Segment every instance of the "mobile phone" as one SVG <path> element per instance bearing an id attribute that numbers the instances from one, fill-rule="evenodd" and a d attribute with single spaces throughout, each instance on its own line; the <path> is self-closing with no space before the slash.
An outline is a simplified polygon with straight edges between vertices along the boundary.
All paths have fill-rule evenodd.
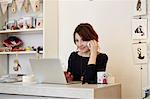
<path id="1" fill-rule="evenodd" d="M 88 42 L 87 45 L 88 48 L 90 48 L 90 42 Z"/>

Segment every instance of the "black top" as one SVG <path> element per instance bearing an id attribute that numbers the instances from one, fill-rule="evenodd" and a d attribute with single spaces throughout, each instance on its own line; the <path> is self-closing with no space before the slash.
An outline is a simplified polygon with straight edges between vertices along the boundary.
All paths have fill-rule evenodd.
<path id="1" fill-rule="evenodd" d="M 84 79 L 83 80 L 84 82 L 91 83 L 97 83 L 97 71 L 104 71 L 106 70 L 106 66 L 108 58 L 108 56 L 106 54 L 100 53 L 97 55 L 96 64 L 89 64 L 88 66 L 89 57 L 83 57 L 78 55 L 78 52 L 72 52 L 69 58 L 68 63 L 68 68 L 67 70 L 69 73 L 70 71 L 73 76 L 73 80 L 76 81 L 80 81 L 82 75 Z"/>

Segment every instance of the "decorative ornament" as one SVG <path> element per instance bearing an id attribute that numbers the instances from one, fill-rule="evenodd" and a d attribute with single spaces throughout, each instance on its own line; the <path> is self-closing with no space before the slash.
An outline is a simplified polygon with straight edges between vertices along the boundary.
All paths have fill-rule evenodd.
<path id="1" fill-rule="evenodd" d="M 34 12 L 40 11 L 40 0 L 30 0 L 32 8 Z"/>
<path id="2" fill-rule="evenodd" d="M 24 0 L 16 0 L 17 9 L 20 10 L 21 10 Z"/>
<path id="3" fill-rule="evenodd" d="M 12 12 L 15 13 L 16 13 L 17 9 L 16 0 L 13 0 L 12 3 Z"/>
<path id="4" fill-rule="evenodd" d="M 36 0 L 35 6 L 36 10 L 36 11 L 40 11 L 40 0 Z"/>
<path id="5" fill-rule="evenodd" d="M 19 71 L 20 68 L 21 70 L 21 65 L 19 63 L 18 54 L 16 54 L 16 59 L 14 61 L 14 65 L 13 70 L 15 71 Z"/>
<path id="6" fill-rule="evenodd" d="M 28 13 L 29 9 L 29 0 L 24 0 L 23 7 L 26 13 Z"/>
<path id="7" fill-rule="evenodd" d="M 2 13 L 5 14 L 7 10 L 8 2 L 9 1 L 3 1 L 5 2 L 1 2 L 1 5 Z"/>

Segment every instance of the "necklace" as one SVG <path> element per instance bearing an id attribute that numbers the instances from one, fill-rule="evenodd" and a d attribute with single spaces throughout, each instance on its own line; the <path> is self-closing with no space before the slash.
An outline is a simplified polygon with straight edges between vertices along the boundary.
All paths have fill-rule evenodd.
<path id="1" fill-rule="evenodd" d="M 80 69 L 81 77 L 80 75 L 80 80 L 83 81 L 84 74 L 83 73 L 83 69 L 82 58 L 80 60 L 81 65 Z"/>
<path id="2" fill-rule="evenodd" d="M 85 82 L 85 78 L 86 68 L 87 61 L 86 63 L 87 60 L 85 59 L 88 57 L 81 57 L 80 62 L 80 67 L 81 65 L 80 69 L 81 77 L 80 75 L 80 80 L 83 82 Z M 83 61 L 83 59 L 84 59 L 84 60 Z"/>

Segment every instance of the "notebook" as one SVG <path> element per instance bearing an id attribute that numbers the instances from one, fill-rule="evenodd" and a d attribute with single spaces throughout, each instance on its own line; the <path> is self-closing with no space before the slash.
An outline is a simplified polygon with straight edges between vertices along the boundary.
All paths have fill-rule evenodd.
<path id="1" fill-rule="evenodd" d="M 33 74 L 34 74 L 36 82 L 39 83 L 43 83 L 58 84 L 68 84 L 64 74 L 64 72 L 61 65 L 60 59 L 48 59 L 44 58 L 46 59 L 30 59 L 30 62 Z M 81 83 L 79 82 L 69 82 L 72 83 Z"/>

